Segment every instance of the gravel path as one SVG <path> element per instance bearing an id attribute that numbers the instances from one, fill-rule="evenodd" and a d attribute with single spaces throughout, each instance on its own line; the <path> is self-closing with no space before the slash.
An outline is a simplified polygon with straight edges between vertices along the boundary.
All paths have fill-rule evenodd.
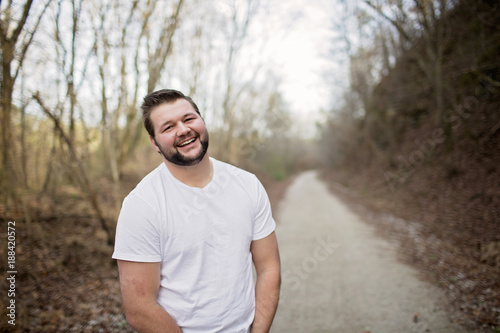
<path id="1" fill-rule="evenodd" d="M 350 211 L 347 207 L 331 194 L 312 170 L 299 176 L 289 188 L 281 204 L 277 216 L 278 223 L 277 232 L 281 252 L 283 281 L 279 307 L 271 333 L 315 333 L 319 332 L 374 333 L 432 332 L 447 333 L 465 332 L 462 328 L 450 322 L 445 309 L 439 301 L 443 297 L 436 287 L 418 279 L 418 272 L 397 260 L 396 246 L 376 236 L 372 227 Z"/>

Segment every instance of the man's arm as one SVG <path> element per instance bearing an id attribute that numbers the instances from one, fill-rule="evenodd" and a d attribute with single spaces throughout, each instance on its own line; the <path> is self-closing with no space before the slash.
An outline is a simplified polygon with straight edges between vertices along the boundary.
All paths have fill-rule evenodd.
<path id="1" fill-rule="evenodd" d="M 280 260 L 278 246 L 275 231 L 268 236 L 259 240 L 253 241 L 251 245 L 251 250 L 256 271 L 257 276 L 256 281 L 256 303 L 255 316 L 251 331 L 253 333 L 268 333 L 275 315 L 278 304 L 281 283 Z"/>
<path id="2" fill-rule="evenodd" d="M 182 331 L 172 317 L 158 304 L 156 300 L 160 285 L 160 263 L 146 263 L 118 260 L 118 264 L 122 297 L 127 320 L 139 333 L 154 332 L 159 332 L 178 333 Z"/>

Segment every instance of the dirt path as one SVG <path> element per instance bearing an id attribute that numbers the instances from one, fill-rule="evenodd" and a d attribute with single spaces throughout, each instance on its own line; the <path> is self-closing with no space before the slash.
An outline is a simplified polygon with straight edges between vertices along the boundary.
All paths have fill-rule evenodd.
<path id="1" fill-rule="evenodd" d="M 272 333 L 310 333 L 331 332 L 362 333 L 366 332 L 377 333 L 427 332 L 452 333 L 466 332 L 463 329 L 450 322 L 444 308 L 440 303 L 441 293 L 437 288 L 418 279 L 416 270 L 397 261 L 396 246 L 374 235 L 374 230 L 370 225 L 362 221 L 328 191 L 327 187 L 317 179 L 315 172 L 310 171 L 300 175 L 290 187 L 281 204 L 277 217 L 279 224 L 277 229 L 282 261 L 283 280 L 280 304 L 272 329 Z"/>

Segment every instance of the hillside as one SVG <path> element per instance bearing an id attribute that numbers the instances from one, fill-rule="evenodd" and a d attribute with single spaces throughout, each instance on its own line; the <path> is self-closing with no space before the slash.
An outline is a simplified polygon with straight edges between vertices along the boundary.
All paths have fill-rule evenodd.
<path id="1" fill-rule="evenodd" d="M 348 201 L 363 204 L 354 206 L 364 214 L 369 214 L 385 235 L 400 240 L 402 256 L 410 263 L 419 267 L 425 277 L 445 290 L 450 301 L 462 322 L 476 329 L 491 332 L 491 328 L 500 327 L 500 186 L 500 57 L 499 5 L 476 1 L 459 3 L 439 24 L 448 32 L 442 40 L 443 53 L 439 63 L 441 70 L 439 92 L 419 63 L 429 50 L 424 40 L 416 38 L 411 48 L 398 59 L 396 64 L 378 83 L 369 97 L 365 116 L 354 120 L 343 139 L 344 145 L 336 144 L 338 156 L 325 173 L 334 191 L 341 192 Z M 441 99 L 435 97 L 442 92 Z M 439 109 L 437 100 L 443 105 Z"/>

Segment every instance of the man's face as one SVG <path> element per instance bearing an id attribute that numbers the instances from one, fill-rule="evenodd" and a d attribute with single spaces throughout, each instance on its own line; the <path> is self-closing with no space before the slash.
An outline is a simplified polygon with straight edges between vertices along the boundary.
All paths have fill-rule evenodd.
<path id="1" fill-rule="evenodd" d="M 183 99 L 179 99 L 172 103 L 163 104 L 154 108 L 150 115 L 154 128 L 155 137 L 150 137 L 151 142 L 157 151 L 170 163 L 181 166 L 190 166 L 195 165 L 202 161 L 207 151 L 209 142 L 208 133 L 203 120 L 194 109 L 189 102 Z"/>

